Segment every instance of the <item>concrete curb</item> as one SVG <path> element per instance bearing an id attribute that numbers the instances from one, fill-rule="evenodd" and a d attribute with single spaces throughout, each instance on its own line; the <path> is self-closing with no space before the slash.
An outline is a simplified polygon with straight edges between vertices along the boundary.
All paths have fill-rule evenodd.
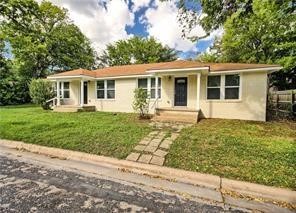
<path id="1" fill-rule="evenodd" d="M 177 169 L 133 162 L 124 160 L 120 160 L 113 158 L 84 153 L 80 152 L 48 147 L 20 142 L 0 139 L 0 146 L 12 149 L 22 149 L 31 152 L 46 155 L 57 158 L 91 162 L 92 163 L 107 167 L 112 167 L 120 170 L 124 170 L 138 174 L 146 175 L 159 178 L 200 186 L 220 191 L 228 191 L 261 199 L 288 203 L 294 205 L 296 204 L 296 192 L 288 189 L 277 188 L 268 186 L 239 181 L 232 180 L 213 175 L 205 174 Z"/>

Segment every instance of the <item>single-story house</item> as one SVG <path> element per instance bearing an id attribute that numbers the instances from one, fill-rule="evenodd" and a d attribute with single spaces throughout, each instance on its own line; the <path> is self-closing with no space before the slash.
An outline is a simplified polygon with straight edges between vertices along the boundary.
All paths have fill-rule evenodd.
<path id="1" fill-rule="evenodd" d="M 56 86 L 57 94 L 57 102 L 56 111 L 67 111 L 64 109 L 77 109 L 85 107 L 92 107 L 98 111 L 121 112 L 134 112 L 132 105 L 134 97 L 134 90 L 137 88 L 144 88 L 150 95 L 150 104 L 149 109 L 150 113 L 158 115 L 157 118 L 165 120 L 195 121 L 199 118 L 220 118 L 265 121 L 266 117 L 266 109 L 268 78 L 268 74 L 282 68 L 278 65 L 256 64 L 228 63 L 203 63 L 192 61 L 177 60 L 177 61 L 147 64 L 139 64 L 108 67 L 91 71 L 83 69 L 68 71 L 48 76 L 48 79 L 57 82 Z"/>

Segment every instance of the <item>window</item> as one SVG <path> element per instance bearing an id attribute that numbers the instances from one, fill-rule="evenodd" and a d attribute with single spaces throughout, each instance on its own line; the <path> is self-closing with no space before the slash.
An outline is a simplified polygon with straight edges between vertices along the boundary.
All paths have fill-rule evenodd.
<path id="1" fill-rule="evenodd" d="M 220 100 L 239 99 L 240 97 L 240 75 L 236 74 L 232 75 L 226 75 L 212 76 L 208 76 L 207 87 L 207 99 L 210 100 Z"/>
<path id="2" fill-rule="evenodd" d="M 63 90 L 63 96 L 61 97 L 66 98 L 70 98 L 70 91 L 69 84 L 71 83 L 67 82 L 63 82 L 63 87 L 62 92 Z"/>
<path id="3" fill-rule="evenodd" d="M 148 90 L 148 79 L 147 78 L 145 79 L 138 79 L 138 88 L 141 88 L 147 92 Z"/>
<path id="4" fill-rule="evenodd" d="M 60 97 L 63 98 L 70 98 L 70 82 L 59 82 L 60 93 Z M 57 82 L 56 84 L 55 82 L 54 87 L 53 89 L 55 94 L 57 93 Z"/>
<path id="5" fill-rule="evenodd" d="M 138 79 L 138 88 L 141 88 L 150 93 L 150 98 L 155 99 L 156 95 L 156 92 L 158 92 L 158 98 L 161 98 L 161 78 L 158 78 L 158 85 L 156 89 L 156 78 L 144 78 L 142 79 Z"/>
<path id="6" fill-rule="evenodd" d="M 239 75 L 226 75 L 225 78 L 225 99 L 239 99 L 239 90 L 240 80 Z"/>
<path id="7" fill-rule="evenodd" d="M 107 99 L 114 99 L 115 97 L 115 80 L 109 80 L 105 81 L 107 82 Z"/>
<path id="8" fill-rule="evenodd" d="M 207 99 L 220 99 L 220 92 L 221 80 L 221 76 L 208 76 L 207 89 Z"/>
<path id="9" fill-rule="evenodd" d="M 97 81 L 97 99 L 104 99 L 105 96 L 103 95 L 105 94 L 104 89 L 105 88 L 104 85 L 104 81 Z"/>
<path id="10" fill-rule="evenodd" d="M 114 99 L 115 97 L 115 80 L 99 80 L 101 81 L 97 81 L 97 99 Z"/>

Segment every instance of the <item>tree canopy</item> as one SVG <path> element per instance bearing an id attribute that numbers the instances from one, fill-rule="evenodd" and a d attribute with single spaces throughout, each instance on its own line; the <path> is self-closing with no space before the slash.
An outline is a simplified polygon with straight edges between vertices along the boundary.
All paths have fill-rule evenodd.
<path id="1" fill-rule="evenodd" d="M 197 60 L 207 62 L 232 62 L 255 63 L 265 63 L 280 64 L 284 68 L 279 72 L 274 73 L 271 78 L 271 86 L 276 86 L 280 89 L 287 89 L 296 88 L 296 23 L 295 2 L 291 0 L 200 0 L 179 0 L 180 14 L 180 20 L 184 28 L 184 34 L 186 37 L 186 30 L 190 31 L 196 24 L 201 25 L 208 35 L 216 29 L 223 27 L 224 31 L 222 38 L 216 39 L 215 43 L 210 52 L 205 53 L 198 56 Z M 202 8 L 202 13 L 189 7 L 189 2 L 196 4 L 200 4 Z M 198 40 L 198 37 L 192 37 L 193 40 Z"/>
<path id="2" fill-rule="evenodd" d="M 127 40 L 120 40 L 112 44 L 107 45 L 107 48 L 99 58 L 100 64 L 102 66 L 126 65 L 131 64 L 135 64 L 150 63 L 161 62 L 172 61 L 177 59 L 177 52 L 173 49 L 163 45 L 155 40 L 154 38 L 149 38 L 133 37 Z"/>
<path id="3" fill-rule="evenodd" d="M 19 70 L 20 74 L 29 79 L 32 78 L 45 77 L 49 72 L 56 71 L 60 71 L 78 68 L 91 68 L 94 64 L 95 55 L 88 39 L 82 33 L 77 26 L 72 23 L 67 16 L 67 11 L 58 7 L 47 1 L 43 1 L 39 4 L 33 0 L 3 0 L 0 4 L 1 15 L 3 18 L 0 24 L 0 32 L 6 41 L 10 43 L 12 52 L 14 59 L 14 65 Z"/>

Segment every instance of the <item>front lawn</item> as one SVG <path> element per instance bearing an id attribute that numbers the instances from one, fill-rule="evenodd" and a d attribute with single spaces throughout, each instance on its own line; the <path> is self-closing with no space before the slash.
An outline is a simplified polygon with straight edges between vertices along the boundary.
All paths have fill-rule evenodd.
<path id="1" fill-rule="evenodd" d="M 209 119 L 204 120 L 192 127 L 183 130 L 181 134 L 173 144 L 166 159 L 165 165 L 172 167 L 205 173 L 208 173 L 234 179 L 281 187 L 296 188 L 296 123 L 266 122 L 268 123 L 233 120 Z"/>
<path id="2" fill-rule="evenodd" d="M 151 130 L 147 122 L 139 122 L 135 114 L 119 113 L 90 112 L 72 113 L 57 113 L 50 111 L 45 111 L 38 107 L 24 105 L 24 106 L 0 107 L 0 138 L 5 139 L 18 140 L 30 143 L 85 152 L 101 155 L 110 156 L 123 159 L 131 152 L 133 148 L 144 136 L 148 134 Z"/>

